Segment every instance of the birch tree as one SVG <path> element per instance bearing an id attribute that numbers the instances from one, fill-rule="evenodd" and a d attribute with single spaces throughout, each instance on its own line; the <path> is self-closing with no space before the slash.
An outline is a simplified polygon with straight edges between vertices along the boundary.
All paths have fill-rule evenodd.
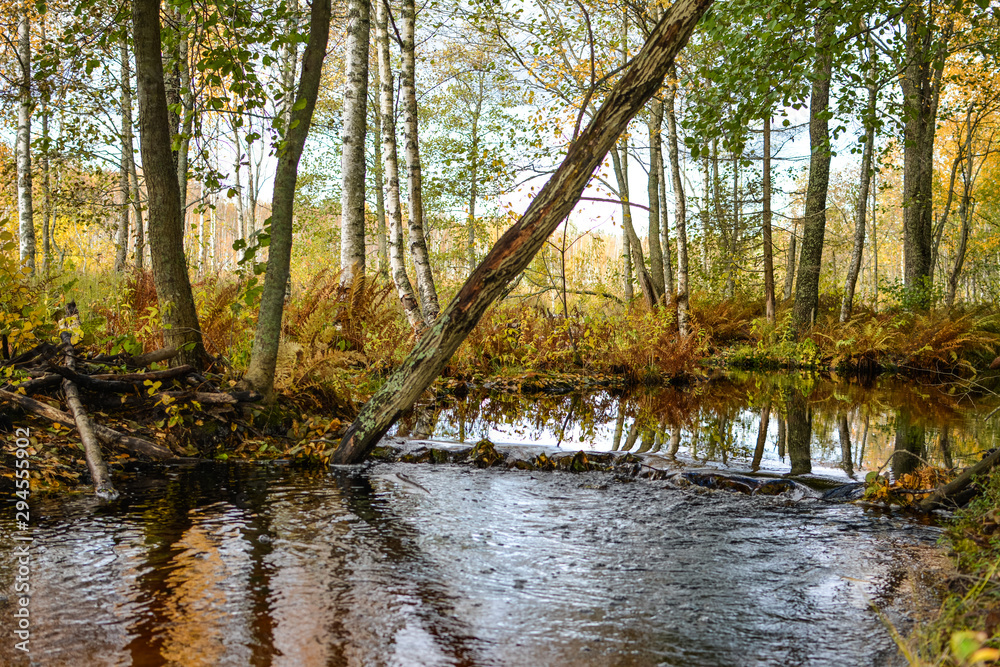
<path id="1" fill-rule="evenodd" d="M 33 214 L 31 159 L 31 117 L 33 108 L 31 62 L 32 55 L 31 38 L 30 5 L 26 4 L 21 8 L 17 29 L 17 53 L 20 66 L 18 115 L 16 141 L 17 200 L 19 226 L 19 238 L 20 258 L 23 265 L 34 275 L 36 266 L 36 245 Z"/>
<path id="2" fill-rule="evenodd" d="M 346 80 L 344 92 L 342 146 L 341 271 L 341 284 L 347 286 L 365 276 L 365 181 L 366 174 L 365 141 L 367 129 L 368 68 L 370 33 L 369 0 L 348 0 L 345 74 Z"/>
<path id="3" fill-rule="evenodd" d="M 404 115 L 405 150 L 409 196 L 409 248 L 414 268 L 424 321 L 429 325 L 438 317 L 440 309 L 426 241 L 422 188 L 418 130 L 418 111 L 416 93 L 415 68 L 415 0 L 403 0 L 400 23 L 402 60 L 401 83 L 401 92 Z"/>
<path id="4" fill-rule="evenodd" d="M 398 165 L 394 102 L 393 97 L 394 90 L 388 29 L 388 0 L 376 0 L 376 37 L 379 77 L 379 109 L 383 166 L 386 190 L 386 211 L 388 227 L 388 252 L 392 279 L 399 299 L 411 327 L 418 333 L 424 329 L 424 319 L 405 268 L 405 251 L 403 239 L 400 197 L 400 181 Z"/>

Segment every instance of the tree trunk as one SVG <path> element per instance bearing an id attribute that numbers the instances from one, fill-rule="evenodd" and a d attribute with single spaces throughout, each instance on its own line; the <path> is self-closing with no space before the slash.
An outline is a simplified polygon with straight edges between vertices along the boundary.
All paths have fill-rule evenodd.
<path id="1" fill-rule="evenodd" d="M 20 258 L 23 265 L 34 275 L 36 266 L 36 248 L 33 213 L 31 161 L 30 145 L 31 141 L 31 117 L 33 106 L 31 83 L 31 37 L 29 7 L 26 5 L 19 17 L 17 30 L 18 42 L 18 57 L 21 66 L 19 81 L 19 101 L 16 140 L 16 160 Z"/>
<path id="2" fill-rule="evenodd" d="M 727 273 L 727 297 L 733 299 L 736 294 L 736 280 L 738 268 L 738 254 L 741 231 L 741 202 L 739 198 L 739 189 L 740 157 L 734 153 L 732 157 L 733 169 L 732 226 L 729 239 L 729 269 Z"/>
<path id="3" fill-rule="evenodd" d="M 571 146 L 564 161 L 531 203 L 523 216 L 501 238 L 430 329 L 425 333 L 409 356 L 362 409 L 337 449 L 329 453 L 333 463 L 352 463 L 361 461 L 404 410 L 408 409 L 438 374 L 490 305 L 530 262 L 549 236 L 569 215 L 599 165 L 629 122 L 660 87 L 663 77 L 677 52 L 683 47 L 700 17 L 711 4 L 711 0 L 679 0 L 673 4 L 653 31 L 642 50 L 627 68 L 589 125 Z"/>
<path id="4" fill-rule="evenodd" d="M 127 141 L 130 148 L 129 157 L 129 163 L 131 190 L 131 197 L 136 229 L 136 239 L 135 248 L 136 268 L 141 272 L 145 269 L 144 259 L 146 243 L 146 236 L 142 213 L 141 192 L 139 186 L 131 132 L 130 130 Z"/>
<path id="5" fill-rule="evenodd" d="M 817 20 L 815 36 L 817 47 L 810 103 L 810 144 L 811 152 L 804 221 L 802 247 L 800 254 L 793 315 L 797 329 L 801 331 L 813 324 L 818 304 L 819 281 L 826 223 L 826 202 L 828 190 L 831 155 L 828 128 L 829 91 L 832 68 L 832 59 L 827 44 L 830 33 L 827 16 L 825 11 Z"/>
<path id="6" fill-rule="evenodd" d="M 483 74 L 479 75 L 479 88 L 472 120 L 472 133 L 469 157 L 470 162 L 469 169 L 470 186 L 469 195 L 469 211 L 467 225 L 467 253 L 468 269 L 470 276 L 476 267 L 475 240 L 476 209 L 478 194 L 478 178 L 480 153 L 479 144 L 479 123 L 484 93 L 484 85 Z"/>
<path id="7" fill-rule="evenodd" d="M 896 416 L 895 440 L 891 468 L 893 476 L 896 479 L 917 469 L 922 463 L 921 459 L 926 459 L 924 448 L 925 444 L 925 427 L 914 420 L 913 416 L 907 409 L 900 409 Z"/>
<path id="8" fill-rule="evenodd" d="M 671 66 L 668 76 L 670 80 L 666 87 L 666 95 L 664 107 L 668 125 L 668 149 L 675 200 L 675 223 L 677 232 L 677 307 L 678 327 L 680 334 L 685 336 L 689 334 L 689 274 L 686 217 L 686 201 L 679 160 L 678 138 L 675 111 L 675 102 L 677 87 L 676 68 Z"/>
<path id="9" fill-rule="evenodd" d="M 804 396 L 799 391 L 793 391 L 787 402 L 787 428 L 786 445 L 790 461 L 790 470 L 789 475 L 802 475 L 811 473 L 811 452 L 812 414 Z"/>
<path id="10" fill-rule="evenodd" d="M 769 322 L 773 324 L 776 322 L 775 286 L 774 279 L 772 227 L 771 189 L 771 118 L 769 112 L 764 121 L 763 132 L 762 198 L 763 202 L 762 223 L 763 256 L 764 262 L 765 314 Z"/>
<path id="11" fill-rule="evenodd" d="M 617 151 L 612 150 L 612 158 L 619 187 L 619 194 L 622 202 L 623 216 L 623 230 L 628 242 L 625 246 L 629 251 L 636 276 L 647 305 L 652 310 L 656 308 L 663 293 L 658 292 L 646 268 L 640 239 L 635 232 L 632 222 L 627 173 L 627 145 L 622 144 Z M 630 281 L 626 284 L 631 285 Z"/>
<path id="12" fill-rule="evenodd" d="M 132 106 L 132 82 L 131 63 L 127 39 L 123 36 L 120 43 L 121 77 L 121 99 L 123 155 L 129 179 L 128 199 L 132 207 L 135 224 L 135 257 L 136 267 L 141 272 L 144 268 L 144 261 L 145 239 L 142 213 L 141 194 L 139 188 L 134 150 Z"/>
<path id="13" fill-rule="evenodd" d="M 946 29 L 943 35 L 938 35 L 936 28 L 918 4 L 906 19 L 906 64 L 900 79 L 903 96 L 903 115 L 904 119 L 903 216 L 904 280 L 907 289 L 915 292 L 915 303 L 922 308 L 930 307 L 931 267 L 931 236 L 933 197 L 933 151 L 937 109 L 941 90 L 941 80 L 951 28 Z"/>
<path id="14" fill-rule="evenodd" d="M 383 163 L 381 137 L 381 116 L 378 102 L 381 86 L 377 60 L 376 66 L 372 75 L 374 90 L 373 100 L 369 100 L 372 104 L 374 161 L 373 167 L 375 186 L 376 212 L 376 234 L 378 261 L 378 274 L 382 280 L 389 281 L 388 244 L 386 226 L 385 193 L 385 177 Z"/>
<path id="15" fill-rule="evenodd" d="M 349 0 L 347 4 L 347 21 L 346 54 L 342 141 L 341 274 L 341 285 L 347 286 L 365 277 L 365 186 L 366 172 L 365 141 L 367 125 L 367 100 L 368 62 L 370 31 L 369 0 Z"/>
<path id="16" fill-rule="evenodd" d="M 950 309 L 954 304 L 958 284 L 965 258 L 970 230 L 974 204 L 971 198 L 973 183 L 973 158 L 972 147 L 973 129 L 972 114 L 973 108 L 971 104 L 967 111 L 966 120 L 967 133 L 964 152 L 966 156 L 966 160 L 963 171 L 963 190 L 962 197 L 959 207 L 959 215 L 961 222 L 961 228 L 958 246 L 956 252 L 953 268 L 949 276 L 947 296 L 947 305 Z"/>
<path id="17" fill-rule="evenodd" d="M 675 300 L 676 287 L 673 270 L 673 263 L 669 227 L 669 222 L 667 202 L 667 174 L 663 157 L 663 144 L 661 131 L 655 149 L 655 163 L 652 168 L 657 170 L 658 191 L 659 225 L 661 245 L 663 254 L 663 266 L 664 300 L 668 303 Z M 661 116 L 662 114 L 662 100 L 661 103 Z"/>
<path id="18" fill-rule="evenodd" d="M 783 290 L 783 301 L 786 301 L 792 297 L 793 291 L 796 266 L 798 228 L 799 219 L 793 220 L 793 227 L 789 239 L 786 260 L 786 269 Z"/>
<path id="19" fill-rule="evenodd" d="M 119 186 L 121 201 L 119 208 L 119 223 L 116 232 L 114 272 L 122 272 L 126 268 L 129 240 L 130 192 L 129 175 L 127 162 L 126 148 L 123 141 L 121 152 L 121 162 L 119 174 Z"/>
<path id="20" fill-rule="evenodd" d="M 273 385 L 286 289 L 288 281 L 292 243 L 292 220 L 298 165 L 309 130 L 318 94 L 330 27 L 330 0 L 312 0 L 309 38 L 303 55 L 299 86 L 284 139 L 284 149 L 279 151 L 274 181 L 271 220 L 271 238 L 266 272 L 253 348 L 244 383 L 269 399 L 273 397 Z"/>
<path id="21" fill-rule="evenodd" d="M 42 175 L 43 216 L 42 231 L 42 275 L 48 277 L 51 265 L 51 240 L 54 225 L 52 204 L 51 181 L 50 162 L 49 158 L 50 146 L 49 118 L 51 113 L 46 102 L 43 101 L 41 110 L 42 132 L 42 143 L 43 147 L 40 157 L 40 166 Z"/>
<path id="22" fill-rule="evenodd" d="M 189 151 L 194 119 L 194 94 L 191 84 L 189 64 L 189 52 L 188 37 L 185 25 L 178 28 L 178 65 L 180 76 L 181 115 L 176 158 L 178 188 L 182 225 L 186 219 L 188 186 L 189 156 Z"/>
<path id="23" fill-rule="evenodd" d="M 665 292 L 666 287 L 663 250 L 660 241 L 662 231 L 660 217 L 659 187 L 662 174 L 662 160 L 658 169 L 657 151 L 660 140 L 663 112 L 662 102 L 654 97 L 650 104 L 647 125 L 649 136 L 649 156 L 650 164 L 647 183 L 647 193 L 649 205 L 647 230 L 649 251 L 649 268 L 650 278 L 657 293 L 662 296 Z"/>
<path id="24" fill-rule="evenodd" d="M 418 133 L 418 113 L 415 84 L 415 0 L 403 0 L 400 25 L 402 46 L 401 94 L 404 112 L 405 140 L 405 149 L 410 200 L 409 205 L 409 250 L 414 263 L 415 276 L 424 319 L 428 326 L 438 317 L 440 309 L 425 236 L 421 168 Z"/>
<path id="25" fill-rule="evenodd" d="M 844 293 L 840 314 L 839 322 L 847 322 L 851 316 L 857 280 L 861 269 L 865 240 L 868 196 L 871 179 L 874 144 L 874 129 L 877 95 L 877 88 L 871 83 L 868 90 L 869 95 L 866 118 L 866 134 L 862 157 L 861 174 L 855 224 L 854 242 L 851 259 L 845 284 Z"/>
<path id="26" fill-rule="evenodd" d="M 767 440 L 770 416 L 770 402 L 761 409 L 757 440 L 751 464 L 751 470 L 755 472 L 759 470 Z"/>
<path id="27" fill-rule="evenodd" d="M 846 412 L 841 412 L 838 416 L 838 428 L 842 457 L 841 467 L 849 477 L 853 478 L 854 474 L 853 461 L 850 434 L 850 429 Z"/>
<path id="28" fill-rule="evenodd" d="M 956 176 L 958 168 L 963 161 L 964 157 L 963 151 L 960 146 L 959 153 L 955 156 L 950 173 L 946 202 L 937 220 L 933 234 L 933 241 L 931 251 L 931 255 L 930 274 L 933 275 L 937 266 L 940 244 L 947 221 L 949 217 L 952 204 L 954 197 Z"/>
<path id="29" fill-rule="evenodd" d="M 247 239 L 246 218 L 241 180 L 242 161 L 243 155 L 242 142 L 240 136 L 240 128 L 234 125 L 233 129 L 235 145 L 235 160 L 234 169 L 236 200 L 235 202 L 237 217 L 238 238 L 243 239 Z"/>
<path id="30" fill-rule="evenodd" d="M 158 250 L 152 254 L 153 275 L 161 311 L 165 346 L 181 349 L 180 362 L 200 366 L 206 358 L 186 265 L 183 246 L 183 231 L 177 175 L 171 153 L 171 137 L 168 121 L 161 52 L 159 0 L 135 0 L 133 21 L 138 90 L 141 153 L 149 200 L 149 232 L 151 245 Z"/>
<path id="31" fill-rule="evenodd" d="M 395 120 L 394 91 L 388 30 L 388 15 L 387 0 L 376 0 L 376 35 L 380 88 L 380 121 L 382 153 L 387 190 L 386 197 L 388 228 L 388 251 L 392 279 L 397 291 L 398 297 L 411 327 L 419 334 L 424 328 L 423 317 L 406 270 L 403 238 Z"/>
<path id="32" fill-rule="evenodd" d="M 287 40 L 282 49 L 281 60 L 279 68 L 281 83 L 281 89 L 283 96 L 278 113 L 281 120 L 281 133 L 287 134 L 291 121 L 292 109 L 295 99 L 295 85 L 298 62 L 298 42 L 294 40 Z M 299 17 L 299 7 L 298 0 L 290 0 L 286 3 L 288 8 L 287 21 L 285 29 L 287 34 L 294 34 L 298 31 Z"/>

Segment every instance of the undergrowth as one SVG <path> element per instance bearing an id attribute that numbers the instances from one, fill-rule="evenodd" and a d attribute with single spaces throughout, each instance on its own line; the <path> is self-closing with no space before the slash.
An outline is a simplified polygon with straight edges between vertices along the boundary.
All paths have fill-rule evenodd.
<path id="1" fill-rule="evenodd" d="M 995 471 L 978 481 L 979 494 L 967 507 L 956 512 L 946 526 L 946 538 L 961 574 L 948 583 L 940 610 L 935 618 L 918 626 L 907 639 L 897 638 L 901 651 L 913 667 L 947 666 L 954 667 L 996 663 L 1000 658 L 1000 587 L 997 582 L 1000 565 L 1000 471 Z"/>

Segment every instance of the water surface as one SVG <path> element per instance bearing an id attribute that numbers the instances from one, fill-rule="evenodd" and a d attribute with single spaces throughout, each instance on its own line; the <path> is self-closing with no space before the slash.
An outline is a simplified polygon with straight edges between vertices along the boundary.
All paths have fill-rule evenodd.
<path id="1" fill-rule="evenodd" d="M 264 464 L 203 464 L 119 478 L 120 499 L 108 504 L 88 496 L 33 498 L 31 665 L 309 666 L 313 665 L 886 665 L 896 650 L 873 605 L 897 619 L 910 546 L 933 544 L 940 531 L 907 515 L 847 504 L 675 487 L 669 480 L 617 479 L 610 473 L 535 472 L 456 465 L 381 463 L 330 471 Z M 595 392 L 552 397 L 481 393 L 434 401 L 402 420 L 396 436 L 470 443 L 487 436 L 495 442 L 643 454 L 674 466 L 828 477 L 843 482 L 884 464 L 899 475 L 921 460 L 948 467 L 974 461 L 997 437 L 983 415 L 994 406 L 982 397 L 910 383 L 847 384 L 800 376 L 731 376 L 688 388 L 629 393 Z M 14 596 L 13 508 L 0 515 L 0 595 Z M 0 641 L 0 664 L 29 665 L 9 637 Z M 4 628 L 12 627 L 12 603 L 0 604 Z"/>

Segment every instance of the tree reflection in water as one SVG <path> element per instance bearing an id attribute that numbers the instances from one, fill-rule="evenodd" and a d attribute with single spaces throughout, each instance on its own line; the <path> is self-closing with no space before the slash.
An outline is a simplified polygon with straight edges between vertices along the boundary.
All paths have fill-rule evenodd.
<path id="1" fill-rule="evenodd" d="M 555 395 L 472 391 L 465 398 L 449 397 L 422 406 L 400 421 L 397 436 L 471 444 L 485 437 L 498 444 L 544 445 L 569 450 L 623 451 L 660 456 L 679 463 L 717 465 L 793 474 L 809 474 L 817 465 L 826 474 L 855 478 L 858 471 L 881 467 L 893 455 L 892 472 L 901 474 L 920 461 L 914 455 L 945 466 L 964 465 L 980 447 L 976 441 L 984 436 L 977 418 L 994 407 L 987 400 L 964 401 L 962 397 L 911 383 L 883 381 L 870 387 L 799 374 L 737 374 L 686 387 L 639 388 L 633 391 L 594 391 Z M 925 440 L 933 436 L 940 445 L 928 453 Z"/>

